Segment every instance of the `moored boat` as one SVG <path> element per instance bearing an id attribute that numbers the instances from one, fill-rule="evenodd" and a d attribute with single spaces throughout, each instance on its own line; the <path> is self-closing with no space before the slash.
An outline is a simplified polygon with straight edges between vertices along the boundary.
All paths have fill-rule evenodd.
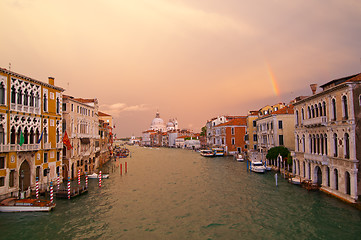
<path id="1" fill-rule="evenodd" d="M 212 152 L 213 151 L 215 156 L 217 157 L 222 156 L 224 156 L 224 149 L 222 148 L 212 148 Z"/>
<path id="2" fill-rule="evenodd" d="M 243 162 L 244 160 L 243 155 L 240 153 L 239 152 L 236 156 L 236 160 L 239 162 Z"/>
<path id="3" fill-rule="evenodd" d="M 98 178 L 98 174 L 96 173 L 92 173 L 94 174 L 87 175 L 89 179 L 97 179 Z M 106 179 L 109 178 L 109 174 L 102 174 L 102 179 Z"/>
<path id="4" fill-rule="evenodd" d="M 200 150 L 200 155 L 204 157 L 214 157 L 214 152 L 212 150 L 202 149 L 204 150 Z"/>
<path id="5" fill-rule="evenodd" d="M 53 203 L 47 200 L 41 199 L 25 199 L 7 198 L 9 199 L 4 199 L 0 204 L 0 212 L 25 212 L 46 211 L 51 211 L 56 205 L 53 201 Z"/>
<path id="6" fill-rule="evenodd" d="M 264 173 L 266 170 L 266 168 L 261 161 L 252 161 L 251 163 L 250 170 L 257 173 Z"/>

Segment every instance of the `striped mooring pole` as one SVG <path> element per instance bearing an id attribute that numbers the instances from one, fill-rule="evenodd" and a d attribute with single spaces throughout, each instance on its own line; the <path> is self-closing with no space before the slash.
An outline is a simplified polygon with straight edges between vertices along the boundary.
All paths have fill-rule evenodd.
<path id="1" fill-rule="evenodd" d="M 80 168 L 78 171 L 78 185 L 80 185 Z"/>
<path id="2" fill-rule="evenodd" d="M 120 175 L 122 175 L 122 162 L 120 165 Z"/>
<path id="3" fill-rule="evenodd" d="M 70 177 L 68 177 L 67 190 L 68 188 L 68 199 L 70 199 L 71 186 L 70 181 Z"/>
<path id="4" fill-rule="evenodd" d="M 50 187 L 50 202 L 53 203 L 53 183 L 51 180 Z"/>
<path id="5" fill-rule="evenodd" d="M 88 176 L 86 173 L 85 178 L 85 187 L 87 190 L 88 186 Z"/>
<path id="6" fill-rule="evenodd" d="M 101 171 L 99 171 L 99 176 L 98 174 L 99 182 L 99 187 L 101 187 L 101 182 L 102 176 L 101 175 Z"/>
<path id="7" fill-rule="evenodd" d="M 39 199 L 39 180 L 37 176 L 36 179 L 36 199 Z"/>
<path id="8" fill-rule="evenodd" d="M 125 162 L 125 173 L 127 173 L 127 162 Z"/>

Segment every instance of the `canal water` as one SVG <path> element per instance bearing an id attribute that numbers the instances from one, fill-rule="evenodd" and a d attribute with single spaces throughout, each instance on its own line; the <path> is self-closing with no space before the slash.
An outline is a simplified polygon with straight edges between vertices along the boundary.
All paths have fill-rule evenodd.
<path id="1" fill-rule="evenodd" d="M 0 213 L 0 239 L 361 239 L 361 212 L 351 206 L 320 192 L 311 192 L 291 184 L 280 178 L 276 188 L 274 173 L 259 174 L 247 172 L 245 162 L 236 162 L 232 157 L 204 158 L 194 151 L 175 149 L 131 147 L 131 158 L 120 160 L 128 162 L 128 173 L 121 176 L 115 162 L 110 162 L 103 171 L 110 171 L 110 178 L 103 180 L 101 189 L 96 180 L 89 180 L 89 193 L 70 200 L 56 199 L 57 206 L 53 212 L 47 213 Z"/>

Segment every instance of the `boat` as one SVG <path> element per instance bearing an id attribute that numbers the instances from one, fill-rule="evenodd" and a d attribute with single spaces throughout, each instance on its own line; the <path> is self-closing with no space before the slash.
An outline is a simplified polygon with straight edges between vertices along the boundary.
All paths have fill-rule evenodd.
<path id="1" fill-rule="evenodd" d="M 87 175 L 89 179 L 97 179 L 98 178 L 98 174 L 96 173 L 92 173 L 94 174 Z M 108 179 L 109 178 L 109 174 L 102 174 L 102 179 Z"/>
<path id="2" fill-rule="evenodd" d="M 298 177 L 294 177 L 289 180 L 292 184 L 299 185 L 301 184 L 301 179 Z"/>
<path id="3" fill-rule="evenodd" d="M 0 202 L 0 212 L 39 212 L 39 211 L 43 212 L 47 212 L 52 210 L 56 205 L 55 203 L 48 200 L 40 199 L 23 199 L 11 198 L 7 198 Z"/>
<path id="4" fill-rule="evenodd" d="M 212 152 L 213 151 L 215 156 L 217 157 L 222 156 L 224 156 L 224 149 L 222 148 L 212 148 Z"/>
<path id="5" fill-rule="evenodd" d="M 200 155 L 204 157 L 214 157 L 215 156 L 213 151 L 212 150 L 202 149 L 204 150 L 200 150 Z"/>
<path id="6" fill-rule="evenodd" d="M 239 162 L 243 162 L 244 160 L 243 155 L 240 153 L 239 152 L 236 156 L 236 160 Z"/>
<path id="7" fill-rule="evenodd" d="M 266 168 L 261 161 L 252 161 L 251 163 L 250 170 L 257 173 L 264 173 L 266 170 Z"/>

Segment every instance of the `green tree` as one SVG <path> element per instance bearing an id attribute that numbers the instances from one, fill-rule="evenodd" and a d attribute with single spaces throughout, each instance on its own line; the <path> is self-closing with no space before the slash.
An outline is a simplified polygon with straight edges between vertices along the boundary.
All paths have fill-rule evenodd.
<path id="1" fill-rule="evenodd" d="M 201 131 L 200 136 L 206 136 L 206 130 L 207 132 L 206 126 L 205 126 L 201 128 Z"/>
<path id="2" fill-rule="evenodd" d="M 266 156 L 267 159 L 272 160 L 276 159 L 280 153 L 283 159 L 286 159 L 290 153 L 290 152 L 286 147 L 280 146 L 276 146 L 278 147 L 274 147 L 268 150 L 268 152 Z"/>

